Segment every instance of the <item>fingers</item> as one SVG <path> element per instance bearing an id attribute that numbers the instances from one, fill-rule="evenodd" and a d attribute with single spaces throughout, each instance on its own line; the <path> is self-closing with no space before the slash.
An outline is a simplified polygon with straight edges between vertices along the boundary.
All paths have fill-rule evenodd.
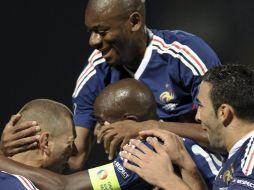
<path id="1" fill-rule="evenodd" d="M 37 142 L 33 142 L 33 143 L 25 145 L 24 145 L 21 147 L 14 148 L 10 149 L 7 150 L 6 155 L 11 156 L 12 156 L 18 153 L 23 152 L 28 150 L 33 149 L 38 147 L 38 143 Z"/>
<path id="2" fill-rule="evenodd" d="M 129 145 L 124 146 L 123 149 L 123 150 L 127 150 L 125 151 L 132 153 L 136 156 L 138 157 L 138 153 L 140 155 L 142 155 L 138 152 L 142 151 L 144 154 L 148 154 L 152 152 L 154 152 L 150 149 L 144 144 L 139 140 L 133 139 L 131 139 Z M 139 149 L 140 151 L 135 151 Z"/>
<path id="3" fill-rule="evenodd" d="M 170 132 L 165 130 L 159 129 L 154 129 L 152 130 L 147 130 L 139 132 L 139 135 L 144 138 L 150 136 L 158 137 L 159 138 L 164 142 L 167 140 L 168 136 L 169 135 L 174 134 Z"/>
<path id="4" fill-rule="evenodd" d="M 130 162 L 125 162 L 124 161 L 123 166 L 129 170 L 130 170 L 138 174 L 138 176 L 140 172 L 140 168 L 138 166 L 128 163 Z"/>
<path id="5" fill-rule="evenodd" d="M 97 132 L 97 143 L 101 143 L 104 136 L 108 131 L 112 129 L 112 126 L 110 125 L 104 125 L 98 130 L 97 130 L 96 134 Z"/>
<path id="6" fill-rule="evenodd" d="M 7 124 L 7 126 L 14 126 L 21 117 L 21 114 L 17 113 L 19 114 L 13 115 L 12 115 L 10 120 Z"/>
<path id="7" fill-rule="evenodd" d="M 36 132 L 40 131 L 40 129 L 36 121 L 26 121 L 28 122 L 23 122 L 19 124 L 14 127 L 14 131 L 17 132 L 21 131 L 25 129 L 31 128 L 32 131 Z"/>
<path id="8" fill-rule="evenodd" d="M 129 143 L 130 139 L 128 136 L 125 136 L 121 144 L 120 148 L 122 149 L 124 146 L 125 145 Z"/>
<path id="9" fill-rule="evenodd" d="M 17 133 L 13 134 L 13 140 L 21 139 L 27 137 L 29 137 L 35 134 L 40 131 L 40 127 L 38 126 L 34 126 L 29 128 L 23 128 L 22 130 L 20 129 L 14 131 Z"/>
<path id="10" fill-rule="evenodd" d="M 20 139 L 13 141 L 10 142 L 5 145 L 6 148 L 15 148 L 20 147 L 21 150 L 28 150 L 26 149 L 27 145 L 35 143 L 36 144 L 38 144 L 38 141 L 40 137 L 40 135 L 35 135 L 37 136 L 28 137 Z"/>
<path id="11" fill-rule="evenodd" d="M 116 131 L 110 131 L 106 134 L 105 134 L 103 138 L 104 142 L 104 147 L 107 154 L 109 153 L 110 145 L 111 142 L 115 135 L 116 136 L 117 135 Z"/>
<path id="12" fill-rule="evenodd" d="M 2 133 L 1 142 L 1 148 L 5 155 L 8 156 L 18 153 L 18 151 L 22 151 L 26 150 L 31 147 L 35 147 L 33 146 L 36 145 L 38 140 L 38 136 L 32 136 L 34 135 L 38 132 L 40 131 L 40 127 L 38 125 L 36 121 L 20 122 L 22 123 L 17 124 L 21 116 L 20 114 L 16 114 L 18 115 L 13 115 L 10 120 L 7 124 Z"/>
<path id="13" fill-rule="evenodd" d="M 141 155 L 145 153 L 143 153 L 139 150 L 132 148 L 133 149 L 129 151 L 131 152 L 123 151 L 122 152 L 121 150 L 120 155 L 123 159 L 125 164 L 125 162 L 130 162 L 135 164 L 140 167 L 140 165 L 141 165 L 143 161 L 138 157 L 135 155 L 140 155 L 140 157 L 142 157 Z"/>
<path id="14" fill-rule="evenodd" d="M 109 150 L 109 154 L 108 159 L 111 160 L 112 160 L 116 152 L 117 147 L 119 147 L 119 143 L 120 144 L 122 140 L 123 139 L 117 136 L 115 136 L 115 138 L 111 141 Z"/>
<path id="15" fill-rule="evenodd" d="M 95 126 L 94 133 L 95 136 L 97 136 L 97 134 L 101 127 L 100 123 L 97 122 Z"/>
<path id="16" fill-rule="evenodd" d="M 158 140 L 156 137 L 147 137 L 146 140 L 155 150 L 156 152 L 160 154 L 161 153 L 165 150 L 164 149 L 162 145 Z"/>

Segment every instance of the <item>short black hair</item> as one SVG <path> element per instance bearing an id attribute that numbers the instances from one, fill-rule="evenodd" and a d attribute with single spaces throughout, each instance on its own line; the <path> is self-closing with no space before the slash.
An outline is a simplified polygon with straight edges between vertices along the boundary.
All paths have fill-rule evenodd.
<path id="1" fill-rule="evenodd" d="M 235 114 L 238 118 L 246 120 L 250 122 L 254 122 L 254 70 L 247 65 L 231 64 L 225 65 L 217 66 L 209 70 L 203 77 L 203 81 L 208 82 L 212 85 L 212 87 L 210 92 L 210 96 L 213 104 L 214 110 L 217 111 L 221 104 L 228 104 L 234 108 Z"/>

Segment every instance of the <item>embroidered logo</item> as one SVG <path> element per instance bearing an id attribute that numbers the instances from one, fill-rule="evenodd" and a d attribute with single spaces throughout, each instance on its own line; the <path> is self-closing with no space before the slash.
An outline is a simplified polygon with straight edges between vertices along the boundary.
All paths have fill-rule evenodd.
<path id="1" fill-rule="evenodd" d="M 160 101 L 164 103 L 165 104 L 162 108 L 167 111 L 171 110 L 169 111 L 175 110 L 178 104 L 173 102 L 171 102 L 175 99 L 175 95 L 171 92 L 169 91 L 165 91 L 161 93 L 160 96 Z"/>

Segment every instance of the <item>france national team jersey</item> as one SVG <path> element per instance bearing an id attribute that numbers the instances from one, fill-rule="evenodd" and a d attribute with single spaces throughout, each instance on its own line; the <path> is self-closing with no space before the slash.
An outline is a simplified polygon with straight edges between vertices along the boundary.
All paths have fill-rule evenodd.
<path id="1" fill-rule="evenodd" d="M 229 157 L 224 164 L 223 164 L 221 169 L 216 177 L 215 182 L 214 180 L 213 190 L 254 190 L 254 173 L 253 169 L 254 165 L 254 132 L 252 132 L 243 139 L 242 139 L 235 144 L 229 153 Z"/>
<path id="2" fill-rule="evenodd" d="M 131 73 L 128 69 L 121 66 L 117 67 L 108 66 L 100 51 L 96 50 L 92 53 L 85 68 L 80 75 L 77 81 L 75 89 L 73 93 L 74 113 L 74 121 L 76 126 L 88 128 L 93 128 L 96 122 L 93 112 L 93 106 L 96 96 L 109 84 L 128 77 L 133 77 L 144 82 L 152 91 L 155 97 L 157 104 L 157 113 L 161 120 L 174 120 L 175 118 L 191 111 L 195 106 L 198 87 L 201 81 L 201 76 L 209 69 L 220 64 L 219 59 L 210 47 L 201 39 L 191 34 L 181 31 L 168 31 L 148 30 L 150 34 L 150 43 L 147 48 L 143 59 L 139 67 L 135 73 Z"/>
<path id="3" fill-rule="evenodd" d="M 111 189 L 119 190 L 119 189 L 123 190 L 128 189 L 139 190 L 143 190 L 152 189 L 152 186 L 146 182 L 135 173 L 124 168 L 123 163 L 123 159 L 122 161 L 119 155 L 111 164 L 91 169 L 89 172 L 90 178 L 92 182 L 94 190 L 110 189 L 112 187 Z M 191 140 L 187 139 L 184 139 L 184 145 L 194 161 L 196 162 L 197 167 L 201 173 L 207 184 L 210 190 L 212 188 L 212 184 L 216 175 L 218 174 L 218 171 L 221 165 L 221 162 L 211 154 L 210 154 L 205 151 L 199 146 Z M 150 144 L 145 141 L 142 142 L 151 149 L 153 149 Z M 112 179 L 113 177 L 112 170 L 115 175 L 115 179 Z M 100 180 L 96 180 L 99 176 Z M 105 180 L 107 177 L 111 179 Z M 104 167 L 107 166 L 107 168 Z"/>
<path id="4" fill-rule="evenodd" d="M 131 73 L 128 69 L 121 66 L 117 67 L 108 66 L 100 51 L 95 50 L 88 59 L 88 63 L 78 78 L 75 89 L 73 93 L 74 115 L 74 122 L 76 126 L 92 129 L 95 125 L 96 121 L 93 111 L 93 107 L 95 99 L 104 88 L 109 84 L 128 77 L 132 77 L 145 83 L 150 88 L 154 95 L 157 105 L 157 113 L 160 119 L 167 121 L 174 121 L 179 117 L 191 111 L 195 108 L 198 89 L 203 74 L 209 69 L 220 64 L 219 59 L 210 47 L 202 40 L 196 36 L 182 31 L 167 31 L 149 30 L 150 41 L 142 61 L 139 67 L 135 73 Z M 207 170 L 207 164 L 204 164 L 202 171 Z M 210 173 L 207 173 L 208 179 L 211 180 Z M 204 157 L 204 162 L 199 162 L 203 164 L 206 160 Z M 197 158 L 200 158 L 201 152 Z"/>
<path id="5" fill-rule="evenodd" d="M 211 188 L 212 190 L 213 182 L 220 169 L 222 165 L 222 162 L 224 159 L 221 155 L 217 154 L 215 154 L 205 149 L 200 146 L 194 141 L 190 139 L 185 138 L 183 141 L 184 144 L 186 149 L 190 155 L 192 159 L 195 163 L 197 167 L 205 181 L 210 190 Z"/>
<path id="6" fill-rule="evenodd" d="M 6 172 L 1 171 L 0 174 L 0 189 L 3 190 L 38 190 L 33 184 L 31 181 L 22 176 L 18 175 L 10 174 Z"/>

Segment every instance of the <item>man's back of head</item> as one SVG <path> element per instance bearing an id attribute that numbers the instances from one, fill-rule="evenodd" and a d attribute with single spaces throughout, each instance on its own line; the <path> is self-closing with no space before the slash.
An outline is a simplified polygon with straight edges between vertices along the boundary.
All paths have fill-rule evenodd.
<path id="1" fill-rule="evenodd" d="M 21 118 L 16 125 L 25 121 L 36 121 L 42 130 L 36 135 L 39 137 L 38 148 L 34 150 L 30 150 L 25 152 L 14 155 L 12 158 L 17 161 L 25 163 L 28 165 L 45 168 L 58 172 L 61 172 L 71 153 L 73 147 L 73 143 L 75 136 L 75 131 L 72 119 L 72 113 L 67 107 L 60 103 L 51 100 L 45 99 L 37 99 L 31 101 L 24 105 L 24 107 L 18 112 L 21 114 Z"/>

